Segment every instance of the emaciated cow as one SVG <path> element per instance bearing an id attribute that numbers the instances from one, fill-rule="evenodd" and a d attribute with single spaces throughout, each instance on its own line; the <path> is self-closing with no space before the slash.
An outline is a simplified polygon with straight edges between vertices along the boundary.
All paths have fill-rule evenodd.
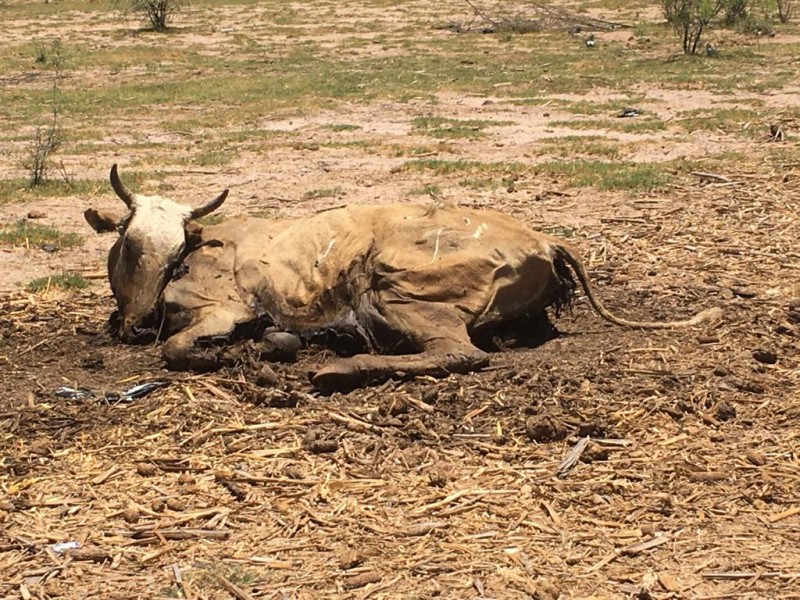
<path id="1" fill-rule="evenodd" d="M 441 205 L 399 204 L 335 208 L 301 219 L 238 218 L 203 227 L 194 221 L 223 205 L 227 190 L 209 203 L 194 209 L 161 197 L 134 194 L 120 181 L 115 164 L 110 171 L 111 186 L 129 210 L 119 222 L 90 208 L 84 215 L 95 230 L 120 232 L 107 258 L 110 284 L 118 306 L 118 336 L 124 341 L 135 341 L 149 331 L 166 340 L 161 348 L 169 369 L 209 370 L 219 367 L 218 353 L 210 352 L 208 345 L 246 336 L 290 353 L 305 339 L 327 330 L 359 341 L 363 352 L 335 360 L 312 375 L 313 385 L 325 390 L 347 389 L 379 382 L 394 376 L 436 375 L 470 371 L 487 364 L 489 356 L 474 343 L 483 333 L 528 315 L 544 315 L 546 307 L 558 308 L 570 302 L 575 286 L 573 272 L 597 314 L 616 325 L 650 329 L 692 326 L 719 317 L 720 309 L 708 309 L 687 320 L 666 322 L 631 322 L 610 313 L 596 297 L 584 266 L 575 250 L 562 239 L 539 233 L 500 212 Z"/>

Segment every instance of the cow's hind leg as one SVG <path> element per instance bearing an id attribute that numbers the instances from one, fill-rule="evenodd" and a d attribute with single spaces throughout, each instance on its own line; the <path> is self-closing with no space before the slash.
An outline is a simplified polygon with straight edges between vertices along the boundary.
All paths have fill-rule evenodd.
<path id="1" fill-rule="evenodd" d="M 443 377 L 451 373 L 465 373 L 488 365 L 488 355 L 472 344 L 463 321 L 455 309 L 431 303 L 411 302 L 389 307 L 385 316 L 389 326 L 405 336 L 412 344 L 420 350 L 419 354 L 387 355 L 380 356 L 364 354 L 334 361 L 312 375 L 312 383 L 324 392 L 345 391 L 366 385 L 374 385 L 395 377 L 410 377 L 424 375 Z"/>

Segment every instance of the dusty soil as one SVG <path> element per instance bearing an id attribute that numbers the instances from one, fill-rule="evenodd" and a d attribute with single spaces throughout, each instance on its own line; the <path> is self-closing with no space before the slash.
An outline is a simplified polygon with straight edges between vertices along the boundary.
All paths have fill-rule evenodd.
<path id="1" fill-rule="evenodd" d="M 11 598 L 537 598 L 800 598 L 800 303 L 796 164 L 776 166 L 764 159 L 765 145 L 716 132 L 694 139 L 671 131 L 637 134 L 628 161 L 655 161 L 749 147 L 753 155 L 725 180 L 687 176 L 665 193 L 633 194 L 566 188 L 559 182 L 522 176 L 512 191 L 441 186 L 447 200 L 500 208 L 539 228 L 562 227 L 571 230 L 610 309 L 629 317 L 679 318 L 713 305 L 726 311 L 722 324 L 683 331 L 649 332 L 624 330 L 601 322 L 582 300 L 556 320 L 560 336 L 537 347 L 495 352 L 491 368 L 471 375 L 397 382 L 344 395 L 320 396 L 308 385 L 308 371 L 331 357 L 323 348 L 305 348 L 297 365 L 272 365 L 274 375 L 249 362 L 206 376 L 163 371 L 158 347 L 123 346 L 105 331 L 113 304 L 102 276 L 110 237 L 91 235 L 80 214 L 86 205 L 118 210 L 119 202 L 107 188 L 89 197 L 56 198 L 0 205 L 0 222 L 10 222 L 37 208 L 47 215 L 43 221 L 88 236 L 81 249 L 50 254 L 35 249 L 0 249 L 0 596 Z M 428 100 L 343 106 L 284 120 L 264 116 L 257 127 L 292 134 L 291 143 L 259 150 L 238 147 L 231 162 L 220 167 L 164 166 L 176 199 L 210 197 L 226 186 L 233 190 L 223 212 L 300 215 L 338 204 L 413 200 L 412 190 L 435 181 L 423 172 L 395 171 L 408 157 L 325 143 L 369 139 L 406 148 L 439 143 L 411 131 L 410 119 L 432 111 Z M 435 156 L 490 161 L 519 161 L 545 137 L 563 135 L 547 123 L 571 115 L 548 106 L 517 106 L 497 97 L 439 93 L 436 99 L 437 116 L 508 121 L 478 140 L 447 140 Z M 145 116 L 134 125 L 155 147 L 122 156 L 113 147 L 124 133 L 107 130 L 108 149 L 100 155 L 64 155 L 75 176 L 105 179 L 110 163 L 156 165 L 183 134 L 148 128 Z M 66 270 L 94 277 L 88 292 L 29 294 L 20 288 L 29 279 Z M 652 89 L 656 110 L 687 110 L 709 104 L 707 92 Z M 104 394 L 155 380 L 170 384 L 129 402 Z M 220 28 L 245 26 L 248 14 L 233 7 Z M 61 386 L 88 388 L 95 395 L 75 399 L 54 394 Z M 400 16 L 382 9 L 352 18 L 396 20 Z M 358 123 L 359 131 L 333 134 L 325 125 Z M 562 469 L 562 461 L 575 447 L 584 447 L 575 465 Z M 104 43 L 126 43 L 98 29 L 89 33 Z M 81 548 L 60 553 L 53 544 L 76 541 Z M 303 197 L 317 189 L 339 189 L 326 198 Z M 8 154 L 0 159 L 9 173 L 20 175 Z M 731 94 L 725 105 L 738 106 L 750 96 Z M 81 28 L 77 16 L 59 26 Z M 225 43 L 214 36 L 209 51 Z M 780 102 L 799 102 L 788 92 Z"/>

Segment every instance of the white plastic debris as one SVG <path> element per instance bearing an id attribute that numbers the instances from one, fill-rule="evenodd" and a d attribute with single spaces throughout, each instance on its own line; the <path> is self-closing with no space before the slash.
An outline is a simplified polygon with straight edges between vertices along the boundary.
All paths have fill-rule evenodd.
<path id="1" fill-rule="evenodd" d="M 99 395 L 105 400 L 111 402 L 129 402 L 146 395 L 157 389 L 163 388 L 168 386 L 170 382 L 162 381 L 154 381 L 135 385 L 123 391 L 107 391 L 99 394 L 94 391 L 87 388 L 80 387 L 76 388 L 68 387 L 60 387 L 53 392 L 55 396 L 74 400 L 79 399 L 93 398 Z"/>
<path id="2" fill-rule="evenodd" d="M 63 554 L 69 550 L 78 549 L 82 546 L 79 541 L 69 541 L 67 542 L 62 542 L 56 543 L 51 545 L 50 548 L 53 552 L 59 555 Z"/>
<path id="3" fill-rule="evenodd" d="M 621 111 L 617 116 L 620 118 L 629 118 L 636 117 L 641 115 L 641 111 L 639 109 L 628 107 Z"/>
<path id="4" fill-rule="evenodd" d="M 54 396 L 71 399 L 81 399 L 90 397 L 94 395 L 92 391 L 86 388 L 81 388 L 61 387 L 54 391 Z"/>

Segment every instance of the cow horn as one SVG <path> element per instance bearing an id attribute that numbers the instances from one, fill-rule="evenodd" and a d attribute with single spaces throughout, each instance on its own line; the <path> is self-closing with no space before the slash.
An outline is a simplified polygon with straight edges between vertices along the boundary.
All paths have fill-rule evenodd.
<path id="1" fill-rule="evenodd" d="M 132 208 L 132 204 L 134 195 L 121 181 L 119 178 L 116 163 L 111 167 L 110 179 L 112 187 L 120 199 L 125 203 L 128 208 Z"/>
<path id="2" fill-rule="evenodd" d="M 197 219 L 209 214 L 221 206 L 228 194 L 229 190 L 225 189 L 220 195 L 210 202 L 200 207 L 193 209 L 190 215 L 190 219 Z"/>

